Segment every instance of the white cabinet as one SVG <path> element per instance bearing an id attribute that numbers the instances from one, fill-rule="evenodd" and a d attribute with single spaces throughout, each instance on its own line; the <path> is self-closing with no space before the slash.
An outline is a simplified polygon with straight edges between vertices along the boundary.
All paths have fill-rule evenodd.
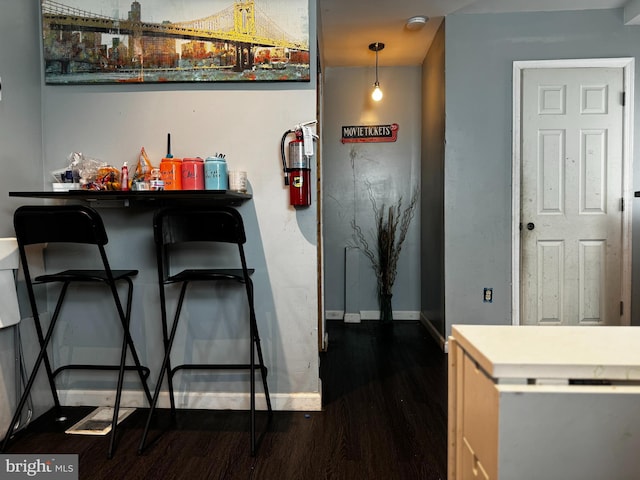
<path id="1" fill-rule="evenodd" d="M 17 271 L 19 264 L 19 258 L 17 242 L 16 238 L 0 238 L 0 329 L 14 325 L 20 321 L 20 315 L 15 283 L 15 271 Z"/>
<path id="2" fill-rule="evenodd" d="M 488 479 L 495 480 L 634 480 L 640 478 L 640 327 L 532 327 L 459 325 L 453 327 L 449 343 L 449 399 L 448 480 Z"/>

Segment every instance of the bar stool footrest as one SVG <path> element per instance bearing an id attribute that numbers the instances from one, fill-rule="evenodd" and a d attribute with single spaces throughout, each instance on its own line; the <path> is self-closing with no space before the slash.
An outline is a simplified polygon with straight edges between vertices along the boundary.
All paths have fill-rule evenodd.
<path id="1" fill-rule="evenodd" d="M 65 370 L 87 370 L 91 371 L 95 370 L 116 371 L 120 371 L 120 365 L 103 365 L 81 364 L 72 364 L 68 365 L 65 365 L 57 368 L 53 371 L 52 376 L 55 377 L 60 373 Z M 150 373 L 150 368 L 142 366 L 141 370 L 145 379 L 149 377 Z M 125 371 L 138 371 L 138 368 L 134 365 L 126 365 L 124 368 Z"/>
<path id="2" fill-rule="evenodd" d="M 176 366 L 171 369 L 171 375 L 173 375 L 179 370 L 193 369 L 196 370 L 249 370 L 260 371 L 262 367 L 258 364 L 254 364 L 253 367 L 249 364 L 185 364 Z M 265 367 L 264 372 L 266 376 L 267 370 Z"/>

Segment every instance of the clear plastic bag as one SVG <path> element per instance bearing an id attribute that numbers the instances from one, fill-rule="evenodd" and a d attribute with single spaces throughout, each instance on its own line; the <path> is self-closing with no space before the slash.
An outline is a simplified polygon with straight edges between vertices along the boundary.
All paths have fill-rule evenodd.
<path id="1" fill-rule="evenodd" d="M 65 169 L 65 173 L 71 170 L 73 182 L 79 182 L 82 189 L 95 190 L 120 190 L 120 171 L 106 162 L 86 156 L 78 152 L 74 152 L 69 155 L 69 161 L 68 165 Z M 51 172 L 58 179 L 59 171 Z"/>
<path id="2" fill-rule="evenodd" d="M 138 161 L 131 177 L 131 190 L 149 190 L 149 188 L 153 167 L 151 162 L 143 146 L 138 156 Z"/>

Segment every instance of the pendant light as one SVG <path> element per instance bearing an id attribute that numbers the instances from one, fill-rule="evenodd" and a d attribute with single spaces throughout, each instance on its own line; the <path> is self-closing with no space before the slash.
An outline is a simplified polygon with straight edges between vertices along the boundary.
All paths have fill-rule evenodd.
<path id="1" fill-rule="evenodd" d="M 375 72 L 375 78 L 374 89 L 372 93 L 372 99 L 377 102 L 381 100 L 383 96 L 383 93 L 380 87 L 378 79 L 378 52 L 385 48 L 384 43 L 376 42 L 369 45 L 369 49 L 375 52 L 376 57 Z"/>

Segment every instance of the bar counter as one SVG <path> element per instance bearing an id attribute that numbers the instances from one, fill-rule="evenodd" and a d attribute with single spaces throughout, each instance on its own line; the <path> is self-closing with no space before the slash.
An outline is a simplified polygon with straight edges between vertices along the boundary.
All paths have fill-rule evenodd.
<path id="1" fill-rule="evenodd" d="M 67 200 L 81 200 L 89 202 L 114 201 L 122 201 L 125 206 L 140 204 L 147 206 L 160 206 L 166 203 L 175 203 L 222 204 L 236 206 L 252 198 L 252 194 L 221 190 L 172 190 L 150 191 L 125 191 L 103 190 L 71 190 L 63 192 L 43 191 L 23 191 L 9 192 L 9 197 L 37 198 Z"/>

